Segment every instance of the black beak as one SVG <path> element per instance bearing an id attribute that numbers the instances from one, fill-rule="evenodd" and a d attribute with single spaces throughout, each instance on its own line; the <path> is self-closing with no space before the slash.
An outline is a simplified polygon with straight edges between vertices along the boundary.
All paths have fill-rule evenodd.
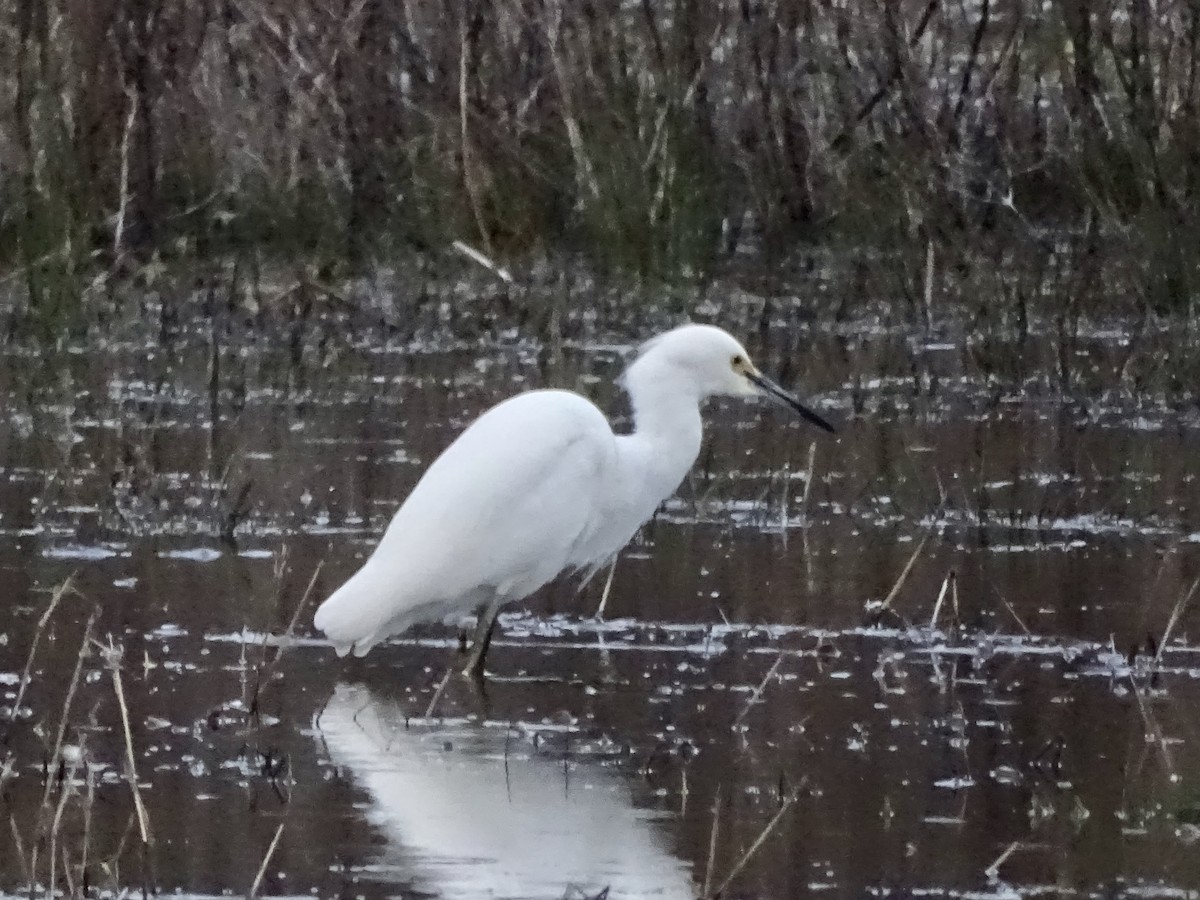
<path id="1" fill-rule="evenodd" d="M 777 401 L 793 410 L 807 420 L 830 433 L 835 433 L 835 428 L 824 419 L 806 406 L 794 395 L 786 391 L 773 381 L 759 373 L 753 372 L 746 375 L 749 380 L 768 395 Z"/>

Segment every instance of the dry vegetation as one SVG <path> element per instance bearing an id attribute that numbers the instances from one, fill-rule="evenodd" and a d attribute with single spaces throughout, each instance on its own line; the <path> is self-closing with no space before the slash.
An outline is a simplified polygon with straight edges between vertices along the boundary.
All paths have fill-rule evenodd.
<path id="1" fill-rule="evenodd" d="M 583 255 L 595 267 L 648 275 L 707 274 L 747 254 L 772 264 L 802 248 L 832 249 L 887 274 L 869 290 L 921 306 L 937 290 L 983 295 L 1016 307 L 1050 293 L 1066 317 L 1093 295 L 1135 296 L 1158 310 L 1187 308 L 1197 279 L 1200 118 L 1197 109 L 1200 8 L 1184 0 L 969 0 L 760 2 L 505 0 L 501 2 L 184 0 L 2 0 L 5 53 L 0 63 L 0 257 L 33 306 L 52 310 L 79 295 L 79 273 L 152 256 L 204 258 L 252 249 L 301 256 L 327 269 L 462 240 L 499 259 L 518 262 L 558 251 Z"/>

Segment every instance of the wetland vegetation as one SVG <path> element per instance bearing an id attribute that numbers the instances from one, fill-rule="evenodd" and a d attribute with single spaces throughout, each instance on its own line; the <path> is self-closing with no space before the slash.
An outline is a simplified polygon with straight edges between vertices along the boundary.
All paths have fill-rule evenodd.
<path id="1" fill-rule="evenodd" d="M 1200 897 L 1200 649 L 1196 642 L 1200 528 L 1196 300 L 1200 15 L 1186 2 L 625 3 L 176 3 L 1 0 L 0 204 L 0 762 L 0 897 L 136 895 L 627 897 Z M 458 638 L 454 627 L 425 627 L 346 664 L 312 636 L 312 608 L 357 567 L 422 469 L 481 410 L 516 391 L 545 384 L 581 390 L 624 425 L 627 410 L 614 380 L 637 341 L 684 317 L 717 322 L 745 339 L 759 363 L 844 427 L 827 443 L 771 409 L 714 403 L 698 467 L 604 577 L 555 585 L 501 617 L 485 692 L 447 675 Z"/>

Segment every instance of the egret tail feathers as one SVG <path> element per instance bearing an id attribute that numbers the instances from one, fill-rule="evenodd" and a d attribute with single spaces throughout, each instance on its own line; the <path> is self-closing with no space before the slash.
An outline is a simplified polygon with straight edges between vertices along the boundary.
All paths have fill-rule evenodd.
<path id="1" fill-rule="evenodd" d="M 393 618 L 408 605 L 393 587 L 373 577 L 374 573 L 365 568 L 352 577 L 319 606 L 314 616 L 314 626 L 329 639 L 340 658 L 352 652 L 355 656 L 362 657 L 377 643 L 392 632 L 386 627 Z"/>
<path id="2" fill-rule="evenodd" d="M 322 603 L 314 617 L 314 626 L 326 635 L 340 658 L 352 653 L 356 657 L 363 657 L 378 643 L 419 623 L 435 623 L 461 612 L 470 610 L 479 602 L 472 594 L 452 600 L 411 597 L 393 584 L 376 577 L 366 566 Z"/>

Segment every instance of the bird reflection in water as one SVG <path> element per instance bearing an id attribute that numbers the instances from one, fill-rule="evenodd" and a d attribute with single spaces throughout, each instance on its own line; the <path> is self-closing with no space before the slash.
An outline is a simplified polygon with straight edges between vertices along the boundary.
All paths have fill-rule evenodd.
<path id="1" fill-rule="evenodd" d="M 340 684 L 319 718 L 319 735 L 332 761 L 371 798 L 365 817 L 385 837 L 386 845 L 372 869 L 385 877 L 446 898 L 595 896 L 607 890 L 607 897 L 695 898 L 688 866 L 670 853 L 659 814 L 635 807 L 630 787 L 616 770 L 585 758 L 572 758 L 566 768 L 560 756 L 540 754 L 529 739 L 499 727 L 407 725 L 403 705 L 365 686 Z"/>

